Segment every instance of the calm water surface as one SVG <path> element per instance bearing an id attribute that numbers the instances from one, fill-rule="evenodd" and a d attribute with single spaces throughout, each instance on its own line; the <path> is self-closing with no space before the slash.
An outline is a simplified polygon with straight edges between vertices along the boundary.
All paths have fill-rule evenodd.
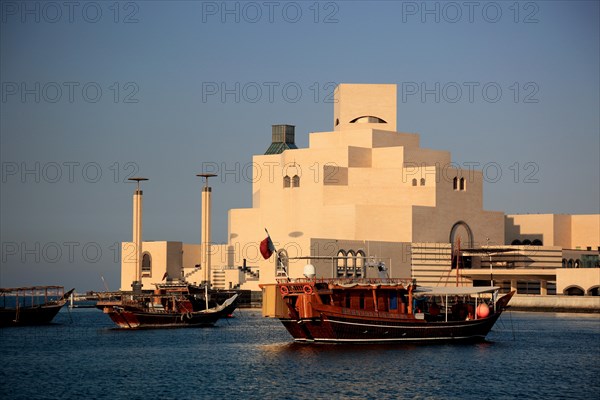
<path id="1" fill-rule="evenodd" d="M 278 320 L 264 319 L 257 310 L 237 310 L 235 319 L 219 321 L 215 328 L 132 331 L 114 330 L 111 320 L 96 309 L 61 310 L 52 326 L 0 329 L 0 399 L 78 398 L 82 399 L 121 398 L 133 399 L 242 398 L 271 399 L 315 398 L 428 399 L 600 399 L 600 315 L 505 312 L 488 337 L 488 342 L 468 345 L 317 345 L 295 344 Z"/>

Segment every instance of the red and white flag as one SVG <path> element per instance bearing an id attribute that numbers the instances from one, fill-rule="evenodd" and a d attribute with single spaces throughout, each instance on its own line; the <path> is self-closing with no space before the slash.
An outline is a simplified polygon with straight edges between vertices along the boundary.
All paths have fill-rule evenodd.
<path id="1" fill-rule="evenodd" d="M 275 250 L 275 247 L 269 235 L 260 243 L 260 252 L 264 259 L 269 259 Z"/>

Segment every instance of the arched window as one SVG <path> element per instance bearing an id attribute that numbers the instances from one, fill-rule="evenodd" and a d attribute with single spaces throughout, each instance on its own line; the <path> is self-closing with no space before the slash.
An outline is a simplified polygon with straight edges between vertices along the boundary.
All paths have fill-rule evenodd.
<path id="1" fill-rule="evenodd" d="M 538 246 L 542 246 L 543 244 L 543 242 L 542 241 L 538 239 L 534 239 L 532 242 L 532 245 Z"/>
<path id="2" fill-rule="evenodd" d="M 459 178 L 455 177 L 453 179 L 453 188 L 454 190 L 458 190 L 458 179 Z"/>
<path id="3" fill-rule="evenodd" d="M 352 123 L 387 123 L 386 121 L 378 117 L 374 116 L 363 116 L 354 119 L 349 122 Z"/>
<path id="4" fill-rule="evenodd" d="M 356 257 L 355 267 L 357 276 L 363 276 L 363 274 L 365 263 L 366 254 L 361 250 L 358 250 L 356 254 L 357 259 Z"/>
<path id="5" fill-rule="evenodd" d="M 415 178 L 413 179 L 412 180 L 412 186 L 417 186 L 417 179 Z"/>
<path id="6" fill-rule="evenodd" d="M 522 244 L 526 246 L 528 246 L 532 244 L 530 240 L 528 239 L 524 239 L 526 240 L 523 240 Z"/>
<path id="7" fill-rule="evenodd" d="M 151 276 L 152 269 L 151 264 L 151 258 L 149 253 L 144 253 L 142 257 L 142 275 L 145 276 Z"/>
<path id="8" fill-rule="evenodd" d="M 289 271 L 289 259 L 288 254 L 286 249 L 281 249 L 277 252 L 278 256 L 279 262 L 277 262 L 276 269 L 276 276 L 285 276 L 287 275 L 287 271 Z"/>
<path id="9" fill-rule="evenodd" d="M 420 186 L 425 186 L 425 178 L 421 178 L 420 181 Z"/>
<path id="10" fill-rule="evenodd" d="M 581 287 L 577 286 L 571 286 L 565 289 L 564 288 L 563 294 L 570 296 L 583 296 L 585 292 L 584 291 Z"/>
<path id="11" fill-rule="evenodd" d="M 346 268 L 346 254 L 344 250 L 339 250 L 337 254 L 337 277 L 341 277 L 345 276 Z"/>
<path id="12" fill-rule="evenodd" d="M 461 178 L 460 179 L 460 190 L 462 191 L 466 190 L 466 181 L 464 177 L 463 177 Z"/>
<path id="13" fill-rule="evenodd" d="M 285 188 L 289 188 L 291 185 L 291 178 L 289 176 L 285 176 L 283 179 L 283 187 Z"/>
<path id="14" fill-rule="evenodd" d="M 355 254 L 351 249 L 347 254 L 347 276 L 355 276 Z"/>
<path id="15" fill-rule="evenodd" d="M 511 244 L 512 245 L 520 245 L 522 244 L 520 240 L 516 239 L 512 241 Z"/>
<path id="16" fill-rule="evenodd" d="M 463 241 L 463 247 L 473 247 L 473 234 L 471 229 L 467 223 L 463 221 L 458 221 L 452 226 L 449 238 L 449 242 L 454 246 L 455 241 L 455 237 L 461 237 L 464 239 L 466 234 L 466 241 L 467 242 Z M 458 236 L 457 234 L 458 231 Z M 462 237 L 461 235 L 462 232 Z"/>
<path id="17" fill-rule="evenodd" d="M 299 187 L 300 185 L 300 177 L 298 175 L 294 175 L 294 177 L 292 179 L 292 187 Z"/>
<path id="18" fill-rule="evenodd" d="M 566 268 L 567 266 L 567 261 L 564 257 L 562 260 L 562 268 Z"/>

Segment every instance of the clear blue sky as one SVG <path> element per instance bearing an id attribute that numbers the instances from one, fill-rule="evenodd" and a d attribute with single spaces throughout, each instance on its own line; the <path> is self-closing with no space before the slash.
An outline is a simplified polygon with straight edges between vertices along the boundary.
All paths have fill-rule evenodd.
<path id="1" fill-rule="evenodd" d="M 120 266 L 113 244 L 131 239 L 131 196 L 134 185 L 122 181 L 131 174 L 151 178 L 144 186 L 144 239 L 200 242 L 200 181 L 195 176 L 206 162 L 234 172 L 214 181 L 213 237 L 216 242 L 226 242 L 228 209 L 251 207 L 251 187 L 246 168 L 253 154 L 262 154 L 270 143 L 270 125 L 280 123 L 295 124 L 297 145 L 308 146 L 308 132 L 332 130 L 333 105 L 327 100 L 335 83 L 394 83 L 398 85 L 398 130 L 421 133 L 421 146 L 450 151 L 457 164 L 477 163 L 486 170 L 485 209 L 513 213 L 600 213 L 599 3 L 595 1 L 485 2 L 362 2 L 209 2 L 189 1 L 77 2 L 1 1 L 0 59 L 2 91 L 0 118 L 2 176 L 0 204 L 2 255 L 0 285 L 61 284 L 81 290 L 102 289 L 101 274 L 113 290 L 119 287 Z"/>

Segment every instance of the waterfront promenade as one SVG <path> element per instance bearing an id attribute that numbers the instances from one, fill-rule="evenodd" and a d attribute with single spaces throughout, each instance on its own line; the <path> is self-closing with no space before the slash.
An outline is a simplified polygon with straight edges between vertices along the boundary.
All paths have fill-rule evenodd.
<path id="1" fill-rule="evenodd" d="M 513 310 L 527 311 L 563 312 L 590 313 L 600 313 L 600 296 L 574 296 L 552 295 L 545 296 L 535 295 L 520 295 L 516 294 L 511 300 L 510 305 Z"/>

